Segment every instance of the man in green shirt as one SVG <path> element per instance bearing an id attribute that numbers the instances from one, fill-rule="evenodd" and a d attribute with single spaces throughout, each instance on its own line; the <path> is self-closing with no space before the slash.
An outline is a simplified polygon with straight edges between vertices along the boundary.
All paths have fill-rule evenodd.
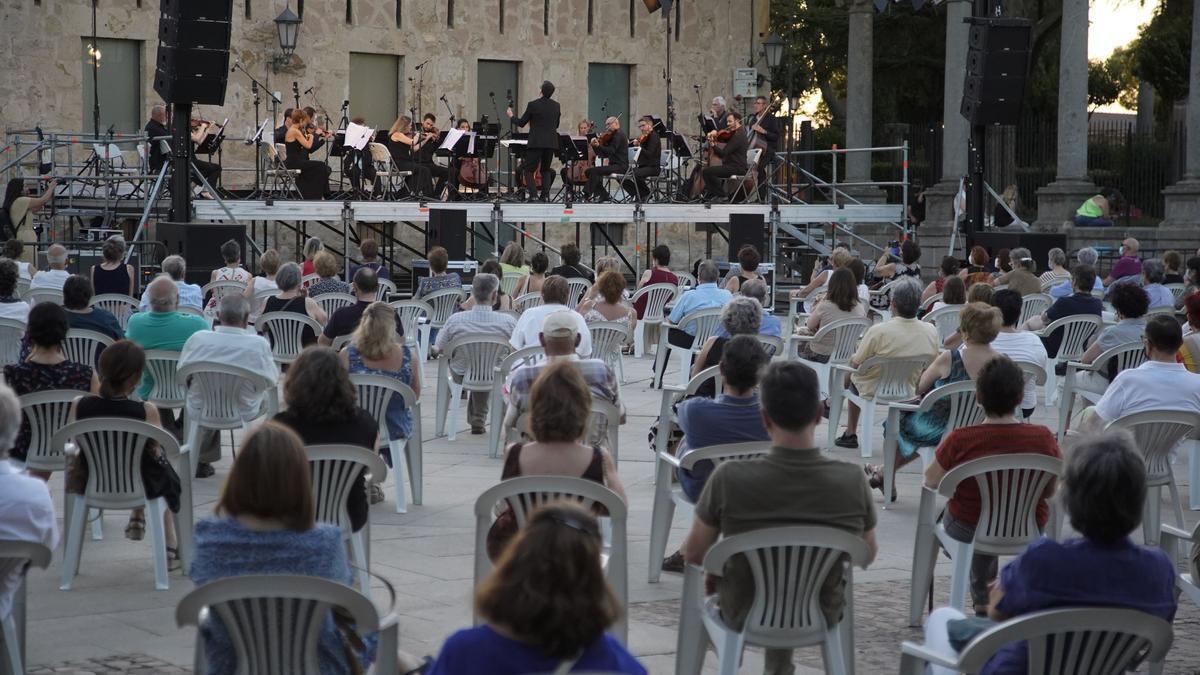
<path id="1" fill-rule="evenodd" d="M 695 507 L 695 519 L 682 549 L 686 562 L 698 565 L 721 535 L 730 536 L 770 527 L 805 525 L 833 527 L 861 536 L 869 548 L 870 562 L 878 551 L 875 536 L 876 515 L 871 491 L 859 466 L 824 456 L 814 440 L 821 404 L 818 379 L 813 370 L 797 362 L 774 362 L 767 368 L 759 386 L 763 421 L 773 442 L 770 454 L 754 460 L 722 462 L 709 479 Z M 744 556 L 736 556 L 727 562 L 717 586 L 722 618 L 736 629 L 742 627 L 753 599 L 754 581 Z M 823 613 L 831 626 L 840 621 L 844 603 L 844 584 L 840 567 L 835 567 L 826 579 L 820 598 Z M 767 649 L 764 672 L 773 675 L 793 674 L 792 649 Z"/>

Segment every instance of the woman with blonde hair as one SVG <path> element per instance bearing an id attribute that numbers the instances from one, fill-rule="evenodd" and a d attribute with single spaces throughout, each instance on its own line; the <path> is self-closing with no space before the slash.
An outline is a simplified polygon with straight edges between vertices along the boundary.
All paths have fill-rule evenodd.
<path id="1" fill-rule="evenodd" d="M 304 259 L 302 265 L 302 272 L 303 276 L 308 276 L 315 273 L 315 266 L 314 259 L 317 253 L 324 250 L 324 243 L 317 237 L 311 237 L 306 240 L 303 250 Z"/>
<path id="2" fill-rule="evenodd" d="M 350 294 L 352 290 L 350 284 L 340 280 L 338 276 L 341 270 L 334 255 L 328 251 L 322 250 L 314 256 L 314 270 L 320 279 L 308 287 L 308 296 L 313 297 L 328 293 L 339 293 Z"/>
<path id="3" fill-rule="evenodd" d="M 251 310 L 250 323 L 253 324 L 261 313 L 265 302 L 265 298 L 258 302 L 254 301 L 256 294 L 262 291 L 278 291 L 278 286 L 275 280 L 276 275 L 281 265 L 281 257 L 276 249 L 267 249 L 259 258 L 259 269 L 261 276 L 251 277 L 243 294 L 251 302 Z"/>
<path id="4" fill-rule="evenodd" d="M 792 290 L 790 294 L 791 298 L 803 298 L 810 299 L 805 303 L 810 310 L 816 307 L 818 300 L 817 295 L 822 294 L 827 287 L 834 271 L 848 266 L 855 259 L 852 253 L 846 248 L 835 248 L 831 254 L 829 260 L 830 268 L 814 274 L 811 278 L 810 283 L 799 289 Z"/>
<path id="5" fill-rule="evenodd" d="M 529 268 L 525 263 L 525 254 L 519 242 L 514 240 L 507 245 L 503 251 L 499 260 L 501 269 L 504 274 L 518 274 L 523 275 L 528 274 Z"/>
<path id="6" fill-rule="evenodd" d="M 1013 223 L 1016 219 L 1013 214 L 1017 213 L 1019 202 L 1019 194 L 1017 185 L 1009 184 L 1000 197 L 1000 202 L 996 203 L 993 213 L 993 227 L 999 228 L 1008 226 Z"/>
<path id="7" fill-rule="evenodd" d="M 416 162 L 415 156 L 421 145 L 420 134 L 413 131 L 411 118 L 407 116 L 399 116 L 389 130 L 386 145 L 398 170 L 411 172 L 407 183 L 410 193 L 417 196 L 429 196 L 433 191 L 432 175 L 428 167 Z"/>
<path id="8" fill-rule="evenodd" d="M 396 336 L 404 334 L 394 309 L 386 303 L 377 301 L 370 304 L 363 312 L 358 327 L 352 335 L 350 343 L 339 355 L 350 374 L 360 374 L 378 375 L 392 378 L 411 388 L 418 399 L 421 391 L 421 371 L 418 364 L 415 368 L 412 351 L 408 346 L 396 341 Z M 401 397 L 393 396 L 389 403 L 387 414 L 387 431 L 389 440 L 408 439 L 412 432 L 411 414 Z"/>
<path id="9" fill-rule="evenodd" d="M 998 334 L 1003 323 L 1000 309 L 981 303 L 968 303 L 960 312 L 960 333 L 963 339 L 963 346 L 943 351 L 921 375 L 917 390 L 918 396 L 923 397 L 934 389 L 956 382 L 974 379 L 988 362 L 1003 355 L 992 348 L 991 344 Z M 918 458 L 917 448 L 937 446 L 945 432 L 950 410 L 949 402 L 943 398 L 928 411 L 903 415 L 900 419 L 895 470 Z M 876 465 L 866 465 L 864 469 L 869 477 L 871 486 L 883 490 L 883 468 Z M 895 500 L 895 490 L 892 495 L 884 497 Z"/>

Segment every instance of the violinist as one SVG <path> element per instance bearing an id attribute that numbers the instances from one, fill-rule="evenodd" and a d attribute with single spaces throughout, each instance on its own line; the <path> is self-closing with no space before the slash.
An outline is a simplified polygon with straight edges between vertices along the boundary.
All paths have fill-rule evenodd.
<path id="1" fill-rule="evenodd" d="M 747 152 L 750 138 L 741 124 L 742 116 L 737 111 L 729 111 L 728 116 L 728 126 L 723 130 L 708 133 L 708 141 L 713 144 L 712 151 L 723 160 L 721 164 L 704 168 L 702 174 L 705 185 L 705 196 L 709 199 L 725 196 L 724 183 L 726 178 L 736 175 L 745 175 L 747 171 Z"/>
<path id="2" fill-rule="evenodd" d="M 283 121 L 281 125 L 275 128 L 274 133 L 274 142 L 277 144 L 285 144 L 287 129 L 290 127 L 293 108 L 288 108 L 283 111 Z"/>
<path id="3" fill-rule="evenodd" d="M 450 172 L 447 167 L 434 163 L 434 154 L 438 147 L 438 139 L 441 131 L 436 127 L 436 116 L 432 113 L 426 113 L 423 117 L 419 148 L 416 158 L 418 165 L 423 166 L 436 181 L 429 196 L 439 200 L 450 176 Z"/>
<path id="4" fill-rule="evenodd" d="M 191 128 L 189 134 L 193 147 L 193 151 L 203 143 L 208 135 L 218 133 L 221 128 L 216 122 L 200 119 L 190 119 Z M 221 177 L 221 168 L 219 164 L 201 160 L 193 155 L 192 162 L 196 168 L 208 183 L 215 188 Z"/>
<path id="5" fill-rule="evenodd" d="M 661 142 L 650 116 L 644 116 L 638 120 L 638 125 L 641 135 L 632 141 L 633 145 L 642 149 L 638 158 L 637 164 L 632 173 L 632 179 L 626 179 L 623 183 L 623 189 L 628 193 L 635 194 L 636 201 L 641 202 L 645 200 L 649 194 L 649 189 L 646 178 L 660 175 L 661 151 Z"/>
<path id="6" fill-rule="evenodd" d="M 412 172 L 408 179 L 409 192 L 418 196 L 428 196 L 431 189 L 431 177 L 426 167 L 417 163 L 414 159 L 414 147 L 419 147 L 419 135 L 413 132 L 411 118 L 407 116 L 399 116 L 391 127 L 388 133 L 386 144 L 389 150 L 397 170 Z"/>
<path id="7" fill-rule="evenodd" d="M 323 161 L 311 159 L 309 154 L 320 147 L 320 141 L 310 129 L 312 120 L 304 109 L 297 109 L 292 112 L 291 125 L 285 135 L 286 157 L 284 163 L 287 168 L 301 170 L 295 181 L 298 190 L 304 199 L 323 199 L 328 187 L 328 182 L 331 171 L 330 167 Z"/>
<path id="8" fill-rule="evenodd" d="M 325 141 L 330 138 L 333 134 L 320 125 L 318 115 L 316 110 L 313 106 L 308 106 L 303 109 L 309 119 L 307 131 L 315 137 L 316 141 L 316 147 L 312 148 L 309 152 L 315 152 L 323 146 Z"/>
<path id="9" fill-rule="evenodd" d="M 587 182 L 584 196 L 596 201 L 611 201 L 611 197 L 603 187 L 604 176 L 625 174 L 628 168 L 628 140 L 621 128 L 618 117 L 608 117 L 605 122 L 606 131 L 590 142 L 598 158 L 608 160 L 607 166 L 590 166 L 585 172 Z"/>
<path id="10" fill-rule="evenodd" d="M 170 157 L 164 153 L 162 141 L 166 141 L 169 146 L 172 134 L 168 124 L 168 113 L 165 105 L 159 104 L 152 107 L 149 120 L 144 129 L 149 141 L 149 167 L 156 174 Z M 219 165 L 203 161 L 193 157 L 193 163 L 199 171 L 211 185 L 219 179 L 221 170 Z M 205 129 L 196 128 L 189 134 L 193 143 L 204 141 Z M 192 176 L 192 182 L 199 182 Z"/>
<path id="11" fill-rule="evenodd" d="M 595 164 L 595 156 L 594 149 L 589 142 L 587 149 L 587 159 L 572 162 L 560 170 L 560 174 L 567 188 L 571 191 L 572 199 L 574 199 L 574 188 L 585 184 L 587 179 L 585 170 Z M 577 125 L 577 136 L 585 138 L 594 134 L 594 122 L 583 118 Z"/>

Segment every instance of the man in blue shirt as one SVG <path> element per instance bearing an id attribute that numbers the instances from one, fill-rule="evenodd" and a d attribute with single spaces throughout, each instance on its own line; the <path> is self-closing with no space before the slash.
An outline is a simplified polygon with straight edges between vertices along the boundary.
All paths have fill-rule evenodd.
<path id="1" fill-rule="evenodd" d="M 170 255 L 163 260 L 161 268 L 163 273 L 167 275 L 174 281 L 178 291 L 178 306 L 203 310 L 203 298 L 200 286 L 194 284 L 190 284 L 185 281 L 186 263 L 182 257 L 177 255 Z M 148 287 L 140 299 L 139 312 L 146 312 L 150 310 L 150 300 Z"/>
<path id="2" fill-rule="evenodd" d="M 693 322 L 680 326 L 680 321 L 690 313 L 700 310 L 721 307 L 733 297 L 729 291 L 718 286 L 717 282 L 720 277 L 716 264 L 710 260 L 704 260 L 699 263 L 697 271 L 697 286 L 679 296 L 668 318 L 668 323 L 665 327 L 668 331 L 667 339 L 671 345 L 690 349 L 693 345 L 696 328 Z M 665 370 L 667 360 L 663 358 L 660 366 Z M 662 374 L 658 373 L 660 380 Z"/>
<path id="3" fill-rule="evenodd" d="M 759 334 L 782 338 L 782 328 L 780 319 L 769 311 L 766 304 L 767 286 L 762 279 L 754 279 L 743 283 L 738 294 L 756 299 L 763 308 Z M 714 333 L 715 337 L 731 337 L 722 323 Z"/>

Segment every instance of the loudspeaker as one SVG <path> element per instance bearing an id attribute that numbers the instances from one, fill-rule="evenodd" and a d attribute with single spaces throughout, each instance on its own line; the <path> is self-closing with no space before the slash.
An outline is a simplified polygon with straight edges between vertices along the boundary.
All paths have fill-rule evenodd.
<path id="1" fill-rule="evenodd" d="M 238 242 L 242 247 L 244 256 L 246 249 L 246 226 L 242 224 L 186 223 L 158 222 L 157 227 L 157 237 L 165 246 L 167 255 L 181 255 L 187 263 L 185 281 L 201 285 L 209 283 L 211 272 L 225 265 L 219 250 L 222 244 L 231 239 Z"/>
<path id="2" fill-rule="evenodd" d="M 233 0 L 207 0 L 203 2 L 184 0 L 162 0 L 159 29 L 159 44 L 153 89 L 167 102 L 223 105 L 229 70 L 228 66 Z"/>
<path id="3" fill-rule="evenodd" d="M 973 18 L 969 36 L 969 47 L 961 108 L 961 113 L 971 124 L 1015 124 L 1020 116 L 1029 64 L 1031 25 L 1029 21 L 1021 19 Z"/>
<path id="4" fill-rule="evenodd" d="M 429 213 L 429 219 L 426 231 L 426 247 L 427 251 L 436 246 L 442 246 L 447 252 L 450 261 L 461 261 L 466 259 L 466 211 L 461 209 L 439 208 L 430 208 Z"/>
<path id="5" fill-rule="evenodd" d="M 761 214 L 731 213 L 729 219 L 730 232 L 729 239 L 728 260 L 734 263 L 737 259 L 737 253 L 743 246 L 748 244 L 756 247 L 761 257 L 765 257 L 765 245 L 766 237 L 764 216 Z"/>

